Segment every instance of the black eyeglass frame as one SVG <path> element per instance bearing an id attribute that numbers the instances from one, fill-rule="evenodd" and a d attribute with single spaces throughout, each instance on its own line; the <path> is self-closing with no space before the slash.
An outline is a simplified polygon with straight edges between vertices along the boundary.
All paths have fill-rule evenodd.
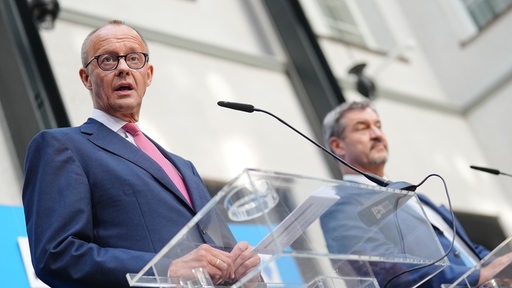
<path id="1" fill-rule="evenodd" d="M 127 65 L 130 69 L 138 70 L 143 68 L 146 64 L 148 62 L 149 54 L 144 52 L 132 52 L 122 55 L 118 55 L 107 53 L 97 55 L 91 58 L 83 68 L 87 68 L 95 59 L 96 61 L 98 66 L 101 70 L 106 71 L 111 71 L 116 70 L 120 62 L 120 58 L 124 58 Z M 116 65 L 111 69 L 104 69 L 100 64 L 98 59 L 103 56 L 105 56 L 106 55 L 117 58 L 116 59 Z M 126 61 L 126 57 L 133 54 L 137 54 L 137 55 L 141 54 L 144 56 L 144 60 L 143 64 L 139 67 L 134 68 L 130 66 L 130 62 Z"/>

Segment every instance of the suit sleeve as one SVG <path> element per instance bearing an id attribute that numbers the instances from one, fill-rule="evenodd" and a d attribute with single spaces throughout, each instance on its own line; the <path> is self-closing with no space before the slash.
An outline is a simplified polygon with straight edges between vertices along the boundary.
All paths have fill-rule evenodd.
<path id="1" fill-rule="evenodd" d="M 35 137 L 28 148 L 25 164 L 25 180 L 23 188 L 23 200 L 33 265 L 38 277 L 52 287 L 127 287 L 126 273 L 137 273 L 148 262 L 154 257 L 153 253 L 108 247 L 101 247 L 94 243 L 95 235 L 90 185 L 81 165 L 66 141 L 46 132 L 42 132 Z"/>

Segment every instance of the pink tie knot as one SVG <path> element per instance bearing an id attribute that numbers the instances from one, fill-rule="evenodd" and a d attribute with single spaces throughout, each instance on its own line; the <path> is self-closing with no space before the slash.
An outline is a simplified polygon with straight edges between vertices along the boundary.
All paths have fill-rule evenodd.
<path id="1" fill-rule="evenodd" d="M 133 136 L 135 136 L 139 134 L 140 133 L 140 129 L 139 128 L 136 124 L 132 123 L 126 123 L 122 128 L 127 132 Z"/>

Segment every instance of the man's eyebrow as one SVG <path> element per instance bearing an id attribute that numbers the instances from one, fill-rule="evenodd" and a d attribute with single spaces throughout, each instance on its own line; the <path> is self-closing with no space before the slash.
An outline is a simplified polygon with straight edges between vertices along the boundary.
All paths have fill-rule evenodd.
<path id="1" fill-rule="evenodd" d="M 353 124 L 354 126 L 358 125 L 371 123 L 372 122 L 366 119 L 359 119 L 361 120 L 356 120 Z"/>

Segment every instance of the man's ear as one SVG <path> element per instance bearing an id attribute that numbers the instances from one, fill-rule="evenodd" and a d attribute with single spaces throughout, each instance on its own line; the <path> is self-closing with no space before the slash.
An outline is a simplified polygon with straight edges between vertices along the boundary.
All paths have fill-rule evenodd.
<path id="1" fill-rule="evenodd" d="M 148 75 L 147 76 L 147 82 L 146 87 L 149 87 L 151 85 L 152 81 L 153 73 L 154 69 L 153 65 L 150 64 L 147 70 Z"/>
<path id="2" fill-rule="evenodd" d="M 89 75 L 85 68 L 81 68 L 79 71 L 79 75 L 81 80 L 83 84 L 88 90 L 92 90 L 92 83 L 91 83 Z"/>
<path id="3" fill-rule="evenodd" d="M 329 140 L 329 144 L 332 151 L 332 152 L 338 156 L 342 157 L 345 153 L 345 146 L 343 140 L 337 137 L 331 137 Z"/>

